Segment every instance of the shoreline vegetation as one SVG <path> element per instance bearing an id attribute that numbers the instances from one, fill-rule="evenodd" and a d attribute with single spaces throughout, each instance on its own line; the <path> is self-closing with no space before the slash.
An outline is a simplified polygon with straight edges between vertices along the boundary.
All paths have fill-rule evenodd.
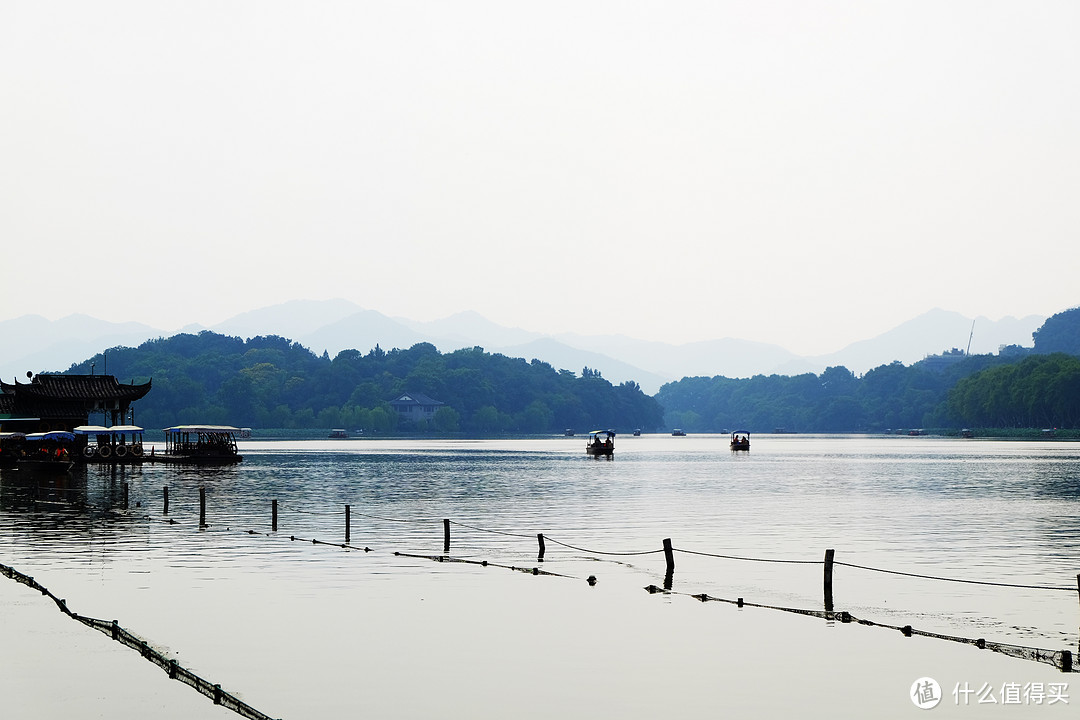
<path id="1" fill-rule="evenodd" d="M 635 381 L 612 384 L 594 367 L 575 372 L 535 359 L 514 358 L 475 347 L 443 353 L 427 342 L 403 349 L 344 350 L 331 359 L 286 338 L 271 335 L 244 339 L 206 331 L 150 340 L 136 348 L 116 347 L 70 367 L 68 373 L 91 374 L 98 368 L 124 382 L 153 382 L 153 390 L 137 404 L 138 425 L 151 428 L 194 422 L 259 428 L 316 429 L 347 428 L 350 433 L 405 434 L 493 437 L 612 429 L 621 434 L 682 429 L 689 433 L 724 433 L 737 426 L 759 434 L 782 428 L 804 433 L 890 433 L 899 428 L 939 428 L 926 434 L 949 436 L 969 427 L 973 436 L 1011 438 L 1080 437 L 1080 307 L 1051 317 L 1034 335 L 1034 349 L 1008 346 L 995 355 L 971 355 L 958 348 L 907 366 L 897 361 L 857 375 L 843 366 L 791 376 L 687 377 L 663 385 L 655 396 L 646 395 Z M 405 394 L 420 394 L 434 401 L 434 412 L 411 419 L 390 404 Z"/>

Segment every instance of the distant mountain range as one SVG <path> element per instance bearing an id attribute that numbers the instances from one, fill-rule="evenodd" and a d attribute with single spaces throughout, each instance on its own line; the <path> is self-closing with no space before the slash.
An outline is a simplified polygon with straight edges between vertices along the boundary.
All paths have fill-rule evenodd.
<path id="1" fill-rule="evenodd" d="M 181 331 L 195 333 L 205 330 L 246 338 L 262 335 L 277 335 L 292 339 L 319 354 L 326 352 L 332 357 L 345 348 L 366 352 L 377 345 L 386 350 L 427 342 L 446 353 L 463 347 L 481 346 L 488 352 L 543 361 L 578 373 L 588 365 L 613 382 L 636 381 L 647 394 L 655 394 L 663 383 L 691 376 L 749 377 L 758 374 L 795 375 L 841 365 L 859 374 L 893 360 L 908 364 L 953 348 L 966 349 L 973 318 L 936 308 L 876 337 L 856 342 L 833 354 L 809 357 L 798 356 L 779 346 L 730 338 L 676 345 L 618 336 L 547 335 L 498 325 L 471 311 L 430 322 L 393 318 L 344 300 L 316 301 L 297 300 L 244 313 L 211 327 L 187 326 Z M 75 314 L 53 322 L 34 314 L 0 322 L 0 379 L 24 379 L 26 371 L 61 371 L 111 347 L 139 345 L 146 340 L 175 334 L 137 323 L 113 323 Z M 1009 317 L 996 321 L 977 317 L 970 351 L 975 354 L 996 353 L 1001 345 L 1033 346 L 1032 334 L 1047 318 L 1035 315 L 1019 319 Z"/>

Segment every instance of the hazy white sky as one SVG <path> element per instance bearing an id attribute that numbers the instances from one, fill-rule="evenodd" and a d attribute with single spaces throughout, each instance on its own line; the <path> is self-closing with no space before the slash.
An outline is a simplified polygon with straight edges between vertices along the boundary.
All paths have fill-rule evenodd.
<path id="1" fill-rule="evenodd" d="M 114 321 L 137 320 L 165 329 L 215 323 L 247 310 L 293 299 L 345 298 L 387 314 L 427 321 L 471 308 L 499 323 L 545 332 L 609 332 L 675 342 L 731 337 L 772 342 L 802 353 L 828 352 L 882 332 L 932 307 L 991 317 L 1049 314 L 1080 305 L 1080 42 L 1080 2 L 716 0 L 701 2 L 407 2 L 18 2 L 0 1 L 0 320 L 35 312 L 54 319 L 77 311 Z"/>

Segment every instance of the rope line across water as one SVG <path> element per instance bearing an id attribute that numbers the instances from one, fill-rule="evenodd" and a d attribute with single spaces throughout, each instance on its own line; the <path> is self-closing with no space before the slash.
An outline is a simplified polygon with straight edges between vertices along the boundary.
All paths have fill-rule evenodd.
<path id="1" fill-rule="evenodd" d="M 773 559 L 745 557 L 710 553 L 680 549 L 673 549 L 674 551 L 692 555 L 734 560 L 773 563 L 796 564 L 809 564 L 824 565 L 824 560 L 801 560 Z"/>
<path id="2" fill-rule="evenodd" d="M 943 577 L 876 568 L 843 562 L 833 562 L 837 566 L 842 566 L 869 571 L 923 579 L 979 585 L 1025 589 L 1078 592 L 1078 588 L 1074 587 L 1048 586 L 1017 584 L 975 580 Z"/>
<path id="3" fill-rule="evenodd" d="M 272 716 L 267 715 L 244 702 L 231 693 L 223 690 L 219 684 L 214 684 L 186 669 L 162 653 L 152 648 L 147 641 L 122 627 L 115 621 L 108 621 L 76 614 L 67 607 L 66 600 L 59 598 L 32 578 L 6 565 L 0 564 L 0 574 L 38 591 L 52 600 L 62 612 L 72 619 L 108 635 L 113 639 L 130 648 L 139 650 L 142 657 L 164 669 L 171 679 L 176 679 L 192 687 L 202 694 L 212 699 L 216 705 L 220 705 L 249 720 L 273 720 Z"/>

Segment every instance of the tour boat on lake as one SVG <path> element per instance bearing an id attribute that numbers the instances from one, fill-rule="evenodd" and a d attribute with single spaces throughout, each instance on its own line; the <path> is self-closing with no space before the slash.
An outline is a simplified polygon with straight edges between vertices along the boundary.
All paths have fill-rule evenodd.
<path id="1" fill-rule="evenodd" d="M 33 433 L 25 435 L 25 450 L 17 462 L 18 469 L 50 474 L 64 474 L 70 471 L 74 464 L 72 457 L 76 438 L 73 433 L 65 431 L 47 431 L 49 432 Z"/>
<path id="2" fill-rule="evenodd" d="M 73 431 L 75 435 L 87 437 L 87 443 L 80 451 L 81 458 L 86 462 L 130 464 L 141 462 L 144 454 L 143 441 L 144 428 L 132 425 L 120 425 L 109 427 L 90 425 L 76 426 Z"/>
<path id="3" fill-rule="evenodd" d="M 594 431 L 590 432 L 586 447 L 587 454 L 595 456 L 605 456 L 609 458 L 613 456 L 615 431 L 607 430 L 602 431 Z"/>
<path id="4" fill-rule="evenodd" d="M 165 429 L 166 447 L 164 453 L 153 453 L 143 458 L 158 462 L 210 465 L 238 463 L 243 459 L 237 450 L 236 438 L 241 429 L 230 426 L 206 425 L 180 425 Z"/>

